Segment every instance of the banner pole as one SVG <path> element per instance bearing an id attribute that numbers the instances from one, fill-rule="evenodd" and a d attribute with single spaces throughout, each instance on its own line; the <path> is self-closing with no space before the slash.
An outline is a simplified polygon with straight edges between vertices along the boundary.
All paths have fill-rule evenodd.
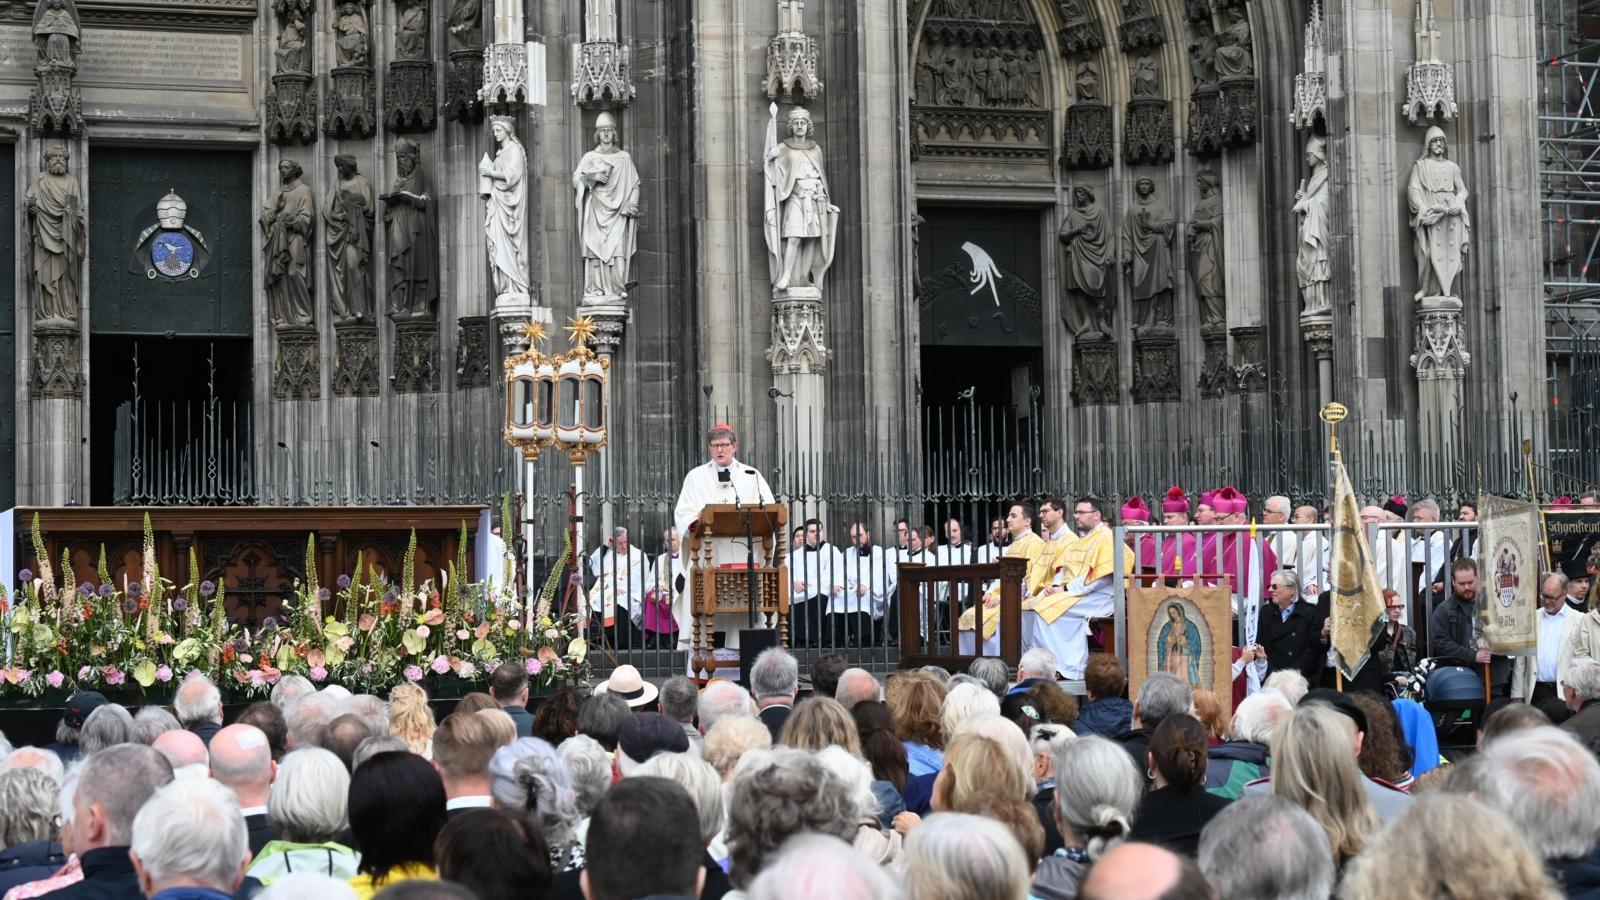
<path id="1" fill-rule="evenodd" d="M 1485 708 L 1491 701 L 1490 665 L 1486 663 L 1482 665 Z"/>

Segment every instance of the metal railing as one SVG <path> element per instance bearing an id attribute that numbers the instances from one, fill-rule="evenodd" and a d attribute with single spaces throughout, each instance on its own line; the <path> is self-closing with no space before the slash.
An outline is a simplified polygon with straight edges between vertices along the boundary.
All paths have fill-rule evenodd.
<path id="1" fill-rule="evenodd" d="M 247 401 L 218 400 L 156 401 L 137 399 L 118 405 L 114 447 L 115 459 L 114 502 L 118 505 L 152 506 L 157 505 L 253 505 L 258 497 L 253 465 L 251 404 Z"/>

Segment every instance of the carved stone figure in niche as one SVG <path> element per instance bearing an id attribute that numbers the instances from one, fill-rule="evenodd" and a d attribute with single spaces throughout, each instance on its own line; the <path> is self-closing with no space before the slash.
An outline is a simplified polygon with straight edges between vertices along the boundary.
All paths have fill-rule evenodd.
<path id="1" fill-rule="evenodd" d="M 596 147 L 582 157 L 573 176 L 579 219 L 579 232 L 584 269 L 584 298 L 624 298 L 626 294 L 631 259 L 636 249 L 636 220 L 640 191 L 640 178 L 629 154 L 618 146 L 617 122 L 610 112 L 601 112 L 596 121 L 595 133 Z"/>
<path id="2" fill-rule="evenodd" d="M 969 58 L 965 52 L 946 44 L 930 41 L 919 65 L 919 103 L 943 106 L 958 106 L 966 104 L 972 85 L 972 77 L 968 66 Z"/>
<path id="3" fill-rule="evenodd" d="M 461 50 L 480 48 L 483 44 L 482 25 L 482 0 L 451 0 L 447 22 L 448 43 L 450 52 Z"/>
<path id="4" fill-rule="evenodd" d="M 764 159 L 764 227 L 774 291 L 783 291 L 792 287 L 820 288 L 827 269 L 831 266 L 839 209 L 831 203 L 820 146 L 812 139 L 813 125 L 809 112 L 799 106 L 790 111 L 787 118 L 787 139 L 776 142 L 777 105 L 773 103 Z"/>
<path id="5" fill-rule="evenodd" d="M 1172 289 L 1173 284 L 1172 241 L 1177 221 L 1170 209 L 1155 198 L 1155 182 L 1152 178 L 1142 177 L 1136 181 L 1134 205 L 1124 225 L 1124 270 L 1132 273 L 1131 296 L 1139 312 L 1140 329 L 1162 328 L 1170 330 L 1173 326 Z"/>
<path id="6" fill-rule="evenodd" d="M 1136 98 L 1145 97 L 1160 97 L 1159 72 L 1154 58 L 1148 55 L 1142 55 L 1135 61 L 1131 76 L 1131 88 L 1132 96 Z"/>
<path id="7" fill-rule="evenodd" d="M 265 285 L 268 298 L 269 316 L 274 327 L 280 330 L 309 328 L 313 321 L 313 292 L 310 245 L 315 219 L 314 201 L 309 187 L 302 182 L 302 167 L 295 160 L 285 159 L 279 162 L 280 184 L 263 209 L 259 220 L 264 236 Z"/>
<path id="8" fill-rule="evenodd" d="M 1246 8 L 1242 5 L 1230 7 L 1226 12 L 1226 25 L 1217 36 L 1216 71 L 1219 78 L 1250 77 L 1254 72 L 1251 29 Z"/>
<path id="9" fill-rule="evenodd" d="M 335 46 L 336 65 L 340 67 L 364 67 L 368 65 L 369 51 L 368 34 L 369 28 L 365 9 L 362 3 L 348 0 L 339 5 L 334 27 L 336 35 Z"/>
<path id="10" fill-rule="evenodd" d="M 427 58 L 427 39 L 429 27 L 429 13 L 427 0 L 404 0 L 395 32 L 395 57 L 402 60 L 422 60 Z"/>
<path id="11" fill-rule="evenodd" d="M 384 222 L 386 226 L 388 265 L 388 315 L 392 318 L 433 319 L 439 294 L 437 258 L 438 241 L 434 206 L 420 162 L 420 149 L 414 141 L 400 138 L 395 151 L 397 174 L 392 191 L 378 198 L 385 204 Z"/>
<path id="12" fill-rule="evenodd" d="M 40 66 L 69 69 L 74 68 L 81 49 L 81 33 L 79 16 L 73 0 L 39 0 L 33 17 L 32 32 Z"/>
<path id="13" fill-rule="evenodd" d="M 34 293 L 34 321 L 37 326 L 70 325 L 78 319 L 80 274 L 86 246 L 82 198 L 77 180 L 68 174 L 68 149 L 56 145 L 45 152 L 45 168 L 24 202 L 28 219 L 29 263 Z"/>
<path id="14" fill-rule="evenodd" d="M 1329 234 L 1329 191 L 1326 140 L 1319 136 L 1312 136 L 1307 142 L 1305 159 L 1310 173 L 1297 190 L 1293 209 L 1299 220 L 1296 266 L 1297 279 L 1304 303 L 1301 316 L 1326 315 L 1331 311 L 1331 299 L 1328 292 L 1330 278 Z"/>
<path id="15" fill-rule="evenodd" d="M 1218 47 L 1217 38 L 1209 21 L 1202 19 L 1190 24 L 1194 36 L 1189 45 L 1188 59 L 1190 64 L 1192 81 L 1196 87 L 1215 84 L 1218 77 L 1217 62 L 1216 58 Z"/>
<path id="16" fill-rule="evenodd" d="M 1225 324 L 1225 281 L 1223 265 L 1223 221 L 1219 179 L 1214 173 L 1204 169 L 1196 175 L 1200 196 L 1195 205 L 1188 227 L 1187 244 L 1189 272 L 1200 302 L 1202 328 L 1220 327 Z"/>
<path id="17" fill-rule="evenodd" d="M 1076 102 L 1081 103 L 1100 103 L 1101 99 L 1099 83 L 1099 74 L 1093 63 L 1085 61 L 1079 64 L 1075 74 Z"/>
<path id="18" fill-rule="evenodd" d="M 492 116 L 491 129 L 498 146 L 493 159 L 486 154 L 479 162 L 479 193 L 487 202 L 485 230 L 492 277 L 497 296 L 515 295 L 526 296 L 530 279 L 526 246 L 526 152 L 514 133 L 514 120 L 508 116 Z"/>
<path id="19" fill-rule="evenodd" d="M 591 42 L 613 42 L 617 40 L 618 26 L 615 0 L 584 0 L 584 40 Z M 802 30 L 801 19 L 804 3 L 799 0 L 780 0 L 778 10 L 779 32 L 793 31 L 798 32 Z"/>
<path id="20" fill-rule="evenodd" d="M 323 215 L 326 227 L 324 239 L 328 258 L 331 308 L 336 322 L 341 324 L 370 320 L 372 283 L 371 272 L 372 241 L 374 217 L 373 191 L 369 179 L 358 171 L 355 156 L 342 154 L 335 157 L 338 180 L 328 199 Z"/>
<path id="21" fill-rule="evenodd" d="M 306 28 L 303 14 L 297 9 L 291 9 L 279 37 L 275 53 L 278 65 L 278 74 L 309 72 L 306 48 Z"/>
<path id="22" fill-rule="evenodd" d="M 1067 263 L 1064 270 L 1069 301 L 1064 308 L 1068 328 L 1079 338 L 1109 338 L 1112 329 L 1114 304 L 1107 289 L 1107 271 L 1111 263 L 1104 214 L 1091 188 L 1079 185 L 1073 189 L 1074 202 L 1059 233 L 1059 239 L 1065 248 Z"/>
<path id="23" fill-rule="evenodd" d="M 1448 158 L 1446 135 L 1435 125 L 1427 130 L 1425 152 L 1413 165 L 1407 187 L 1419 287 L 1414 299 L 1454 296 L 1451 290 L 1469 250 L 1470 222 L 1465 205 L 1468 195 L 1459 167 Z"/>

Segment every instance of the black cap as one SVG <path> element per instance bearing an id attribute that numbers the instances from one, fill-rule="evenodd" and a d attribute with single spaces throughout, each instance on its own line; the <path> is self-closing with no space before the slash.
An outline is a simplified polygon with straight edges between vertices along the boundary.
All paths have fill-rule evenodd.
<path id="1" fill-rule="evenodd" d="M 81 691 L 71 696 L 67 702 L 63 718 L 64 723 L 71 728 L 80 729 L 92 711 L 109 702 L 103 694 L 95 691 Z"/>
<path id="2" fill-rule="evenodd" d="M 689 751 L 688 736 L 680 724 L 658 713 L 644 712 L 631 715 L 623 724 L 618 735 L 618 747 L 634 762 L 642 763 L 660 753 L 680 753 Z"/>
<path id="3" fill-rule="evenodd" d="M 1364 711 L 1346 694 L 1330 688 L 1317 688 L 1307 692 L 1301 700 L 1301 705 L 1317 702 L 1329 706 L 1354 721 L 1358 732 L 1365 733 L 1368 729 L 1368 721 Z"/>

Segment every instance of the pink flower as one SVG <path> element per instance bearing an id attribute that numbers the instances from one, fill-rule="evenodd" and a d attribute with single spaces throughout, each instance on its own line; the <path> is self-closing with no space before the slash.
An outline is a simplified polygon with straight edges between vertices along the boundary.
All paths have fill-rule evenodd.
<path id="1" fill-rule="evenodd" d="M 77 676 L 77 680 L 82 681 L 89 679 L 93 671 L 92 667 L 85 665 L 80 668 Z"/>
<path id="2" fill-rule="evenodd" d="M 554 661 L 554 667 L 557 672 L 563 671 L 567 666 L 564 660 L 558 659 Z"/>
<path id="3" fill-rule="evenodd" d="M 323 666 L 315 666 L 310 669 L 308 674 L 310 679 L 315 682 L 322 682 L 328 677 L 328 670 Z"/>
<path id="4" fill-rule="evenodd" d="M 61 687 L 64 682 L 65 676 L 59 671 L 52 671 L 46 675 L 46 681 L 50 688 L 55 689 Z"/>
<path id="5" fill-rule="evenodd" d="M 374 668 L 372 664 L 368 663 L 361 666 L 360 672 L 364 675 L 370 675 L 373 671 Z"/>
<path id="6" fill-rule="evenodd" d="M 432 670 L 438 674 L 444 674 L 450 670 L 450 663 L 447 657 L 440 655 L 435 658 L 431 665 Z"/>
<path id="7" fill-rule="evenodd" d="M 423 672 L 421 668 L 415 665 L 412 665 L 405 668 L 403 674 L 406 680 L 410 682 L 419 681 L 423 676 Z"/>
<path id="8" fill-rule="evenodd" d="M 119 669 L 108 667 L 105 673 L 105 680 L 108 685 L 120 685 L 124 683 L 125 679 L 125 674 Z"/>
<path id="9" fill-rule="evenodd" d="M 267 682 L 267 678 L 265 673 L 259 669 L 252 669 L 249 673 L 249 680 L 252 687 L 263 687 Z"/>
<path id="10" fill-rule="evenodd" d="M 463 661 L 458 668 L 457 673 L 460 678 L 469 679 L 473 677 L 477 671 L 476 667 L 471 661 Z"/>
<path id="11" fill-rule="evenodd" d="M 527 673 L 531 676 L 537 676 L 542 671 L 543 663 L 537 658 L 529 658 L 525 660 L 524 666 Z"/>
<path id="12" fill-rule="evenodd" d="M 545 631 L 546 639 L 555 640 L 559 637 L 559 632 L 554 628 L 550 628 Z"/>

